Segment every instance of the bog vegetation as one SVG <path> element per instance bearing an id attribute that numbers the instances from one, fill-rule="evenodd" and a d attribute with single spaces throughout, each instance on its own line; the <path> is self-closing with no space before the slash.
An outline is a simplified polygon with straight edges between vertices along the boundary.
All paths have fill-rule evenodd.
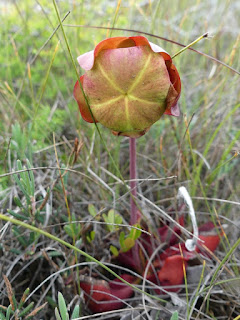
<path id="1" fill-rule="evenodd" d="M 240 319 L 239 223 L 240 175 L 239 167 L 240 137 L 240 42 L 239 1 L 217 0 L 178 0 L 171 2 L 164 0 L 122 0 L 117 1 L 97 0 L 90 1 L 78 0 L 61 1 L 31 0 L 1 1 L 0 8 L 0 215 L 0 319 L 90 319 L 95 311 L 95 319 Z M 99 42 L 108 37 L 142 35 L 166 50 L 171 56 L 205 32 L 212 34 L 193 46 L 196 51 L 188 50 L 173 58 L 183 83 L 179 104 L 182 115 L 178 118 L 164 115 L 146 134 L 137 140 L 137 202 L 143 218 L 134 228 L 130 228 L 129 161 L 129 138 L 112 136 L 109 130 L 99 125 L 100 135 L 96 127 L 83 121 L 73 96 L 73 88 L 77 79 L 72 59 L 94 48 Z M 206 246 L 210 251 L 203 253 L 198 249 L 187 261 L 187 271 L 182 260 L 185 252 L 182 248 L 192 229 L 187 206 L 177 197 L 180 186 L 185 186 L 192 199 L 200 234 L 206 241 Z M 163 262 L 173 254 L 173 248 L 179 252 L 174 264 L 181 261 L 181 270 L 169 269 L 169 274 L 181 272 L 183 279 L 179 285 L 162 290 L 166 272 L 155 258 L 159 253 Z M 140 260 L 145 262 L 139 269 L 129 254 L 136 243 L 142 248 Z M 124 274 L 124 279 L 134 287 L 123 286 L 115 277 Z M 102 300 L 101 308 L 86 297 L 86 293 L 96 300 Z M 109 298 L 115 300 L 115 307 L 109 312 Z M 77 66 L 79 76 L 84 72 Z M 62 21 L 60 26 L 57 11 Z M 143 271 L 149 268 L 150 275 Z M 104 291 L 100 298 L 99 291 Z"/>

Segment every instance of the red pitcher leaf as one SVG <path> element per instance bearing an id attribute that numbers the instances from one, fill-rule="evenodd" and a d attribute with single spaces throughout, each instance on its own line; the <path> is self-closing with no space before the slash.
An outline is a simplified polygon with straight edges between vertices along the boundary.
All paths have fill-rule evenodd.
<path id="1" fill-rule="evenodd" d="M 218 246 L 220 241 L 220 236 L 216 234 L 214 222 L 208 222 L 199 227 L 199 230 L 200 234 L 199 239 L 203 241 L 198 241 L 196 251 L 206 255 L 206 254 L 209 255 L 204 247 L 205 247 L 211 251 L 212 252 L 214 252 Z"/>
<path id="2" fill-rule="evenodd" d="M 80 282 L 80 286 L 82 290 L 84 290 L 85 294 L 84 296 L 89 308 L 94 312 L 102 311 L 101 308 L 105 308 L 104 304 L 100 304 L 101 301 L 106 301 L 109 299 L 110 289 L 109 285 L 106 281 L 102 280 L 96 280 L 90 277 L 85 277 L 85 279 Z"/>
<path id="3" fill-rule="evenodd" d="M 85 277 L 80 283 L 81 288 L 85 291 L 85 299 L 88 306 L 93 312 L 100 312 L 109 311 L 121 308 L 124 304 L 124 299 L 127 299 L 133 295 L 133 289 L 129 286 L 123 283 L 119 279 L 115 279 L 112 281 L 108 282 L 104 280 L 96 280 L 89 277 Z M 121 276 L 121 277 L 130 283 L 134 283 L 137 278 L 130 275 L 125 274 Z"/>
<path id="4" fill-rule="evenodd" d="M 196 251 L 209 256 L 209 254 L 205 248 L 203 247 L 205 247 L 211 251 L 212 252 L 214 252 L 218 246 L 220 241 L 220 237 L 217 235 L 200 235 L 199 238 L 203 241 L 198 241 Z"/>
<path id="5" fill-rule="evenodd" d="M 210 221 L 207 222 L 199 227 L 199 232 L 201 233 L 205 232 L 209 232 L 213 230 L 215 227 L 214 223 Z"/>
<path id="6" fill-rule="evenodd" d="M 107 128 L 111 129 L 114 134 L 132 137 L 138 137 L 142 135 L 150 128 L 152 124 L 159 120 L 164 112 L 177 116 L 179 114 L 176 104 L 181 92 L 181 83 L 180 78 L 176 69 L 172 62 L 170 55 L 158 46 L 151 43 L 144 37 L 140 36 L 134 37 L 119 37 L 107 39 L 101 42 L 96 46 L 95 50 L 78 57 L 78 61 L 81 67 L 85 69 L 85 73 L 82 81 L 84 91 L 88 99 L 91 110 L 95 119 Z M 79 106 L 84 119 L 89 122 L 89 116 L 82 100 L 83 96 L 74 94 Z"/>
<path id="7" fill-rule="evenodd" d="M 175 256 L 168 257 L 165 261 L 163 265 L 163 266 L 158 273 L 158 277 L 162 286 L 175 286 L 179 285 L 183 283 L 184 274 L 183 269 L 183 265 L 184 263 L 186 268 L 187 264 L 185 260 L 179 255 L 173 255 Z M 176 291 L 176 288 L 173 288 L 168 291 Z"/>
<path id="8" fill-rule="evenodd" d="M 116 278 L 116 279 L 110 282 L 109 284 L 111 292 L 113 295 L 121 299 L 126 299 L 132 296 L 133 292 L 133 288 L 123 283 L 120 279 Z M 137 278 L 133 276 L 126 274 L 124 274 L 120 276 L 128 282 L 131 283 L 131 284 L 136 282 L 137 280 Z"/>
<path id="9" fill-rule="evenodd" d="M 185 264 L 185 268 L 187 267 L 187 263 L 186 260 L 179 255 L 175 255 L 168 257 L 165 261 L 155 260 L 154 263 L 153 262 L 157 275 L 151 269 L 147 277 L 148 280 L 156 284 L 165 289 L 164 291 L 160 289 L 154 289 L 157 294 L 165 294 L 166 290 L 170 292 L 176 292 L 180 290 L 178 286 L 182 284 L 183 282 L 184 275 L 183 270 L 183 263 Z M 164 287 L 168 287 L 169 288 L 164 288 Z"/>

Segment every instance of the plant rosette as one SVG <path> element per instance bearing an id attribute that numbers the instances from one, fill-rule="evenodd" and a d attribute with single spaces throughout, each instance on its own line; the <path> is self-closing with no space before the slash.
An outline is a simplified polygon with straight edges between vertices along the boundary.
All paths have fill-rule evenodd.
<path id="1" fill-rule="evenodd" d="M 164 242 L 166 243 L 165 250 L 161 251 L 154 259 L 147 273 L 147 279 L 159 287 L 154 289 L 157 294 L 166 294 L 166 292 L 178 292 L 182 289 L 178 287 L 184 283 L 184 266 L 186 270 L 190 262 L 199 256 L 211 258 L 211 252 L 214 252 L 220 241 L 220 236 L 216 234 L 213 222 L 208 222 L 199 228 L 199 239 L 195 251 L 188 251 L 184 242 L 180 242 L 176 235 L 181 236 L 181 230 L 177 225 L 172 229 L 167 225 L 157 229 L 157 236 L 150 236 L 144 232 L 139 239 L 142 246 L 138 246 L 138 250 L 140 265 L 136 264 L 136 260 L 134 259 L 133 248 L 126 252 L 120 253 L 117 258 L 118 263 L 135 271 L 143 276 L 149 259 L 159 244 Z M 125 284 L 119 282 L 119 278 L 109 281 L 94 279 L 86 276 L 80 283 L 81 288 L 85 291 L 85 299 L 90 309 L 94 312 L 98 312 L 114 310 L 118 309 L 124 306 L 125 300 L 131 297 L 134 293 L 133 289 Z M 121 277 L 130 283 L 137 284 L 141 282 L 140 278 L 127 274 L 122 274 Z M 182 215 L 177 222 L 184 227 L 184 219 Z M 148 257 L 145 257 L 140 247 L 143 247 Z"/>

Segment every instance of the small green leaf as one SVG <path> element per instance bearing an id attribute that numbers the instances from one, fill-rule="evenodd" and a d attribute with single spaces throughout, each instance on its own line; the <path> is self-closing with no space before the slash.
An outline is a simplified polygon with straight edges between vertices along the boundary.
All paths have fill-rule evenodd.
<path id="1" fill-rule="evenodd" d="M 86 237 L 87 241 L 90 243 L 94 240 L 95 236 L 95 231 L 91 231 Z"/>
<path id="2" fill-rule="evenodd" d="M 111 223 L 115 223 L 115 213 L 113 209 L 111 209 L 110 211 L 109 209 L 108 216 L 108 222 Z"/>
<path id="3" fill-rule="evenodd" d="M 121 216 L 117 214 L 115 218 L 116 224 L 122 224 L 122 217 Z"/>
<path id="4" fill-rule="evenodd" d="M 110 211 L 109 209 L 108 215 L 104 214 L 102 216 L 104 220 L 106 223 L 115 224 L 121 224 L 122 222 L 122 217 L 118 214 L 112 209 Z M 108 230 L 111 232 L 112 232 L 118 229 L 118 227 L 114 225 L 107 225 Z"/>
<path id="5" fill-rule="evenodd" d="M 102 216 L 105 222 L 108 222 L 108 216 L 104 213 L 103 212 Z"/>
<path id="6" fill-rule="evenodd" d="M 137 240 L 141 235 L 141 231 L 137 229 L 133 228 L 131 228 L 129 235 L 129 237 L 133 239 L 133 240 Z M 140 228 L 140 225 L 136 224 L 134 226 L 138 228 Z"/>
<path id="7" fill-rule="evenodd" d="M 24 292 L 22 296 L 21 300 L 18 306 L 18 309 L 21 309 L 24 304 L 24 303 L 26 299 L 29 294 L 30 290 L 28 287 Z"/>
<path id="8" fill-rule="evenodd" d="M 32 196 L 31 191 L 31 185 L 29 176 L 28 171 L 24 171 L 26 172 L 23 172 L 24 176 L 23 180 L 24 180 L 26 186 L 26 190 L 28 194 Z M 23 169 L 26 170 L 27 170 L 26 166 L 24 166 Z"/>
<path id="9" fill-rule="evenodd" d="M 74 308 L 71 318 L 71 320 L 72 320 L 76 319 L 80 317 L 80 309 L 79 305 L 76 305 Z"/>
<path id="10" fill-rule="evenodd" d="M 91 231 L 90 233 L 90 237 L 92 241 L 95 239 L 95 235 L 96 235 L 95 231 Z"/>
<path id="11" fill-rule="evenodd" d="M 29 240 L 28 244 L 32 244 L 35 240 L 35 237 L 36 233 L 34 232 L 30 232 Z"/>
<path id="12" fill-rule="evenodd" d="M 71 226 L 70 225 L 66 225 L 65 224 L 64 229 L 68 236 L 71 236 L 69 237 L 73 238 L 73 231 Z"/>
<path id="13" fill-rule="evenodd" d="M 14 201 L 16 205 L 20 208 L 23 208 L 23 205 L 19 197 L 15 196 L 17 197 L 14 197 Z"/>
<path id="14" fill-rule="evenodd" d="M 124 241 L 124 243 L 125 247 L 124 252 L 130 250 L 135 244 L 135 243 L 134 239 L 127 237 Z"/>
<path id="15" fill-rule="evenodd" d="M 105 222 L 107 223 L 111 223 L 109 220 L 109 216 L 105 215 L 107 214 L 102 214 L 102 216 Z M 107 229 L 111 232 L 114 230 L 114 226 L 110 225 L 106 225 Z"/>
<path id="16" fill-rule="evenodd" d="M 8 319 L 7 319 L 1 311 L 0 312 L 0 319 L 7 320 L 10 320 Z"/>
<path id="17" fill-rule="evenodd" d="M 55 315 L 57 320 L 62 320 L 58 310 L 59 309 L 55 308 Z"/>
<path id="18" fill-rule="evenodd" d="M 13 314 L 11 305 L 9 305 L 7 309 L 6 316 L 6 320 L 10 320 L 11 314 Z"/>
<path id="19" fill-rule="evenodd" d="M 26 217 L 25 216 L 18 213 L 16 213 L 12 210 L 10 209 L 6 210 L 13 216 L 18 219 L 21 220 L 26 220 Z"/>
<path id="20" fill-rule="evenodd" d="M 121 248 L 124 248 L 125 246 L 124 239 L 125 241 L 125 235 L 123 231 L 122 231 L 119 236 L 119 241 Z"/>
<path id="21" fill-rule="evenodd" d="M 170 319 L 171 320 L 178 320 L 178 313 L 176 310 L 172 315 Z"/>
<path id="22" fill-rule="evenodd" d="M 12 226 L 14 227 L 12 228 L 14 236 L 16 236 L 18 240 L 22 245 L 23 247 L 27 247 L 27 243 L 25 239 L 21 234 L 21 233 L 16 226 Z"/>
<path id="23" fill-rule="evenodd" d="M 53 300 L 53 298 L 49 296 L 46 296 L 46 300 L 52 308 L 56 308 L 57 304 L 55 300 Z"/>
<path id="24" fill-rule="evenodd" d="M 22 164 L 20 160 L 18 158 L 17 163 L 17 167 L 18 171 L 23 170 Z M 23 179 L 23 174 L 21 171 L 20 175 Z"/>
<path id="25" fill-rule="evenodd" d="M 63 320 L 69 320 L 69 318 L 66 305 L 65 300 L 62 294 L 60 293 L 62 292 L 58 292 L 58 304 L 60 312 L 62 319 Z"/>
<path id="26" fill-rule="evenodd" d="M 35 185 L 33 171 L 31 170 L 28 172 L 29 176 L 30 185 L 31 195 L 34 196 L 35 190 Z M 32 167 L 29 160 L 27 158 L 26 161 L 28 169 L 30 169 Z"/>
<path id="27" fill-rule="evenodd" d="M 117 257 L 119 255 L 119 251 L 118 250 L 115 246 L 111 245 L 110 246 L 110 250 L 115 257 Z"/>
<path id="28" fill-rule="evenodd" d="M 97 214 L 96 208 L 95 208 L 93 204 L 89 204 L 88 206 L 88 210 L 91 215 L 91 216 L 95 217 Z"/>
<path id="29" fill-rule="evenodd" d="M 32 302 L 25 308 L 24 309 L 20 314 L 19 312 L 19 317 L 22 317 L 28 313 L 29 313 L 29 311 L 33 308 L 34 304 L 34 302 Z"/>
<path id="30" fill-rule="evenodd" d="M 25 187 L 22 183 L 23 180 L 18 178 L 17 174 L 13 174 L 13 179 L 14 179 L 16 183 L 19 187 L 23 194 L 26 196 L 28 203 L 30 202 L 30 198 L 26 192 Z"/>

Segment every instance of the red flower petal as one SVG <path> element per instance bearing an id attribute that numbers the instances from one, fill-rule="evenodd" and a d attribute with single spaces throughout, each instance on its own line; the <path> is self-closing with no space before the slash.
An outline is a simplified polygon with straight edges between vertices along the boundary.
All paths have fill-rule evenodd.
<path id="1" fill-rule="evenodd" d="M 138 46 L 149 46 L 152 50 L 154 52 L 158 53 L 162 53 L 164 60 L 172 61 L 171 60 L 171 58 L 169 54 L 164 50 L 160 47 L 148 41 L 145 37 L 141 36 L 135 36 L 131 37 L 118 37 L 108 38 L 100 42 L 95 48 L 95 49 L 82 55 L 77 58 L 79 65 L 85 70 L 89 70 L 93 67 L 95 58 L 96 58 L 101 51 L 109 49 L 125 48 L 129 47 Z"/>
<path id="2" fill-rule="evenodd" d="M 169 115 L 178 116 L 180 115 L 180 111 L 178 107 L 177 103 L 179 99 L 181 91 L 181 82 L 179 74 L 176 68 L 173 64 L 170 64 L 166 63 L 170 78 L 173 87 L 170 87 L 167 100 L 167 108 L 165 112 L 165 114 Z M 174 100 L 170 99 L 172 96 L 172 92 L 173 88 L 177 91 L 178 95 L 177 96 Z"/>
<path id="3" fill-rule="evenodd" d="M 94 61 L 94 50 L 93 50 L 89 52 L 87 52 L 78 57 L 77 60 L 80 66 L 85 70 L 89 70 L 93 67 Z"/>
<path id="4" fill-rule="evenodd" d="M 92 116 L 90 112 L 79 84 L 79 82 L 78 80 L 75 84 L 73 93 L 74 97 L 77 102 L 82 116 L 85 121 L 92 123 L 94 122 Z M 80 81 L 83 87 L 84 75 L 80 77 Z"/>

